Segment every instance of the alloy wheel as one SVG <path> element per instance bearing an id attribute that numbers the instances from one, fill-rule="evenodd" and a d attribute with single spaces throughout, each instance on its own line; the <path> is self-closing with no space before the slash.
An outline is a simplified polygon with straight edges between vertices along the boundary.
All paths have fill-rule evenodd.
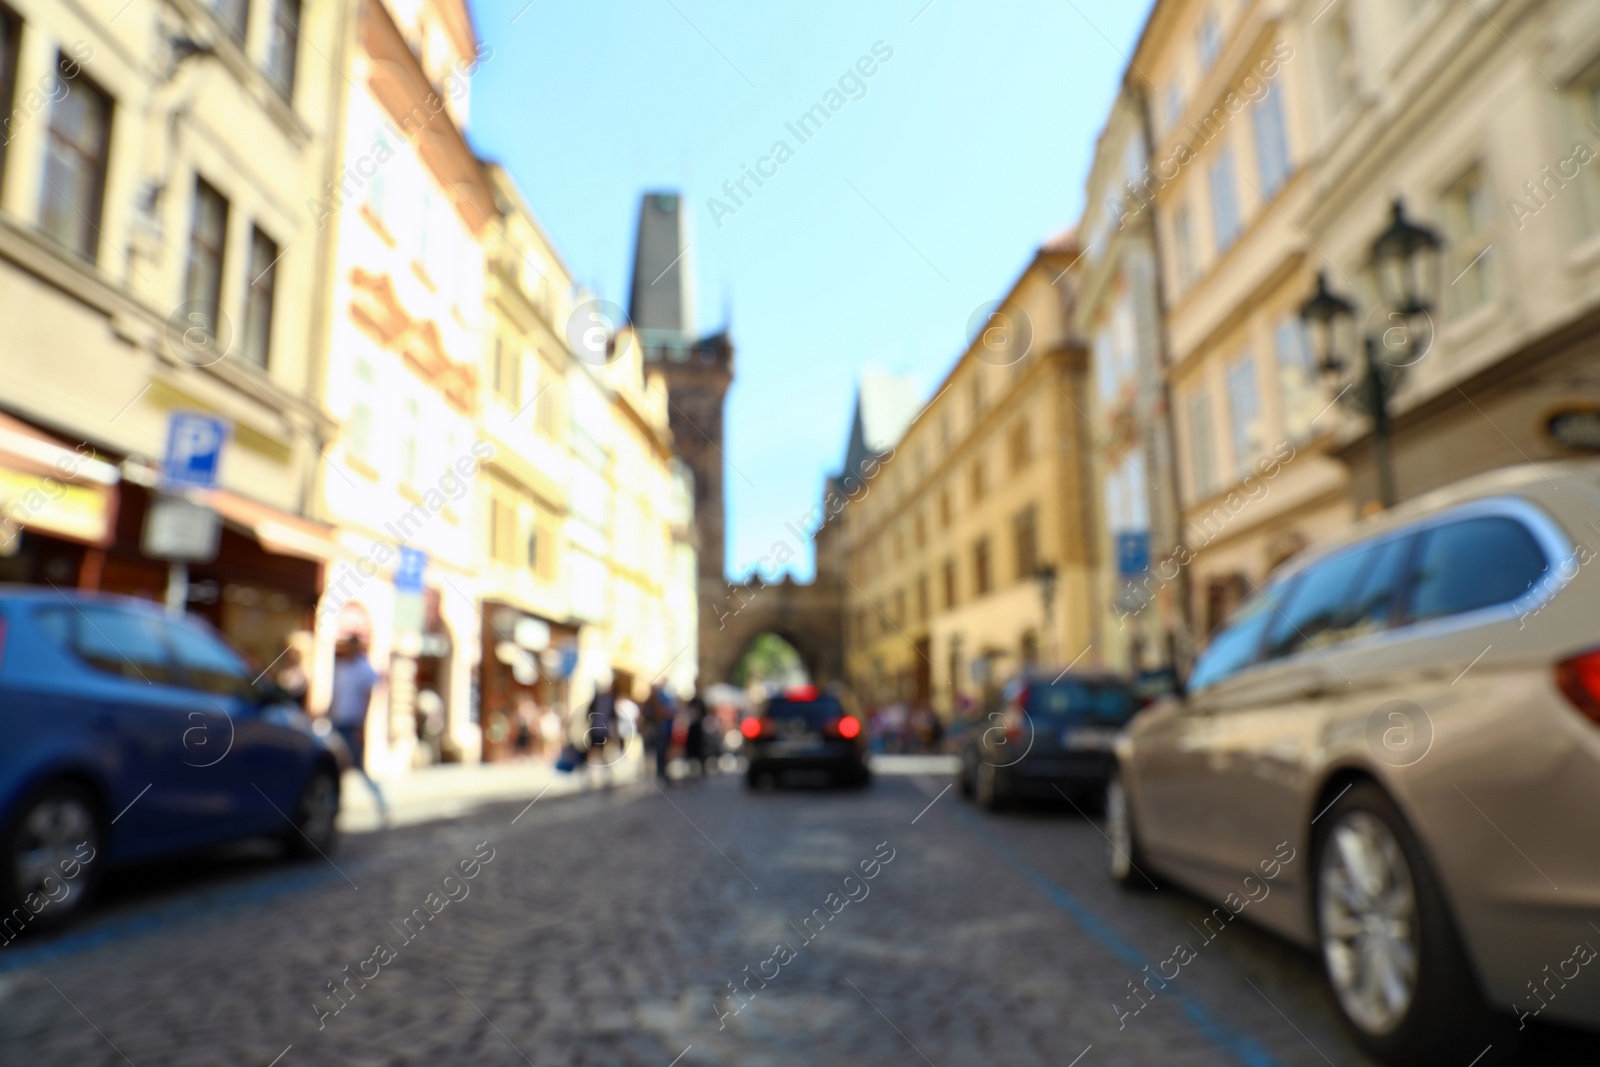
<path id="1" fill-rule="evenodd" d="M 95 815 L 85 800 L 73 794 L 53 793 L 42 798 L 22 818 L 16 838 L 13 859 L 13 874 L 16 899 L 22 900 L 33 894 L 48 898 L 62 880 L 63 872 L 70 869 L 83 859 L 78 850 L 85 843 L 96 850 L 99 846 Z M 69 909 L 76 906 L 79 895 L 70 893 L 59 901 L 61 907 Z"/>
<path id="2" fill-rule="evenodd" d="M 1398 839 L 1380 819 L 1363 810 L 1346 812 L 1331 829 L 1320 857 L 1319 930 L 1328 977 L 1346 1014 L 1359 1028 L 1376 1037 L 1393 1031 L 1403 1021 L 1416 996 L 1420 953 L 1416 892 L 1409 867 Z"/>

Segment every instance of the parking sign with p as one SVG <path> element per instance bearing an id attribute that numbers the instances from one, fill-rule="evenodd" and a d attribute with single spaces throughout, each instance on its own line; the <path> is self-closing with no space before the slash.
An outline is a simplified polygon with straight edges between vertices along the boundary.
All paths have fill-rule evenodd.
<path id="1" fill-rule="evenodd" d="M 228 424 L 224 419 L 192 412 L 174 412 L 170 419 L 163 473 L 167 485 L 210 489 L 216 486 L 222 449 L 228 435 Z"/>

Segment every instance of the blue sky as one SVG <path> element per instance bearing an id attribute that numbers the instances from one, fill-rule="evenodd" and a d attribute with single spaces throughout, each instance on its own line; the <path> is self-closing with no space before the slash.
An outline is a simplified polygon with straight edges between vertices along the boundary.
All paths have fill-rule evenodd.
<path id="1" fill-rule="evenodd" d="M 726 409 L 729 571 L 742 575 L 819 498 L 825 474 L 841 465 L 858 375 L 867 364 L 914 376 L 928 396 L 965 345 L 969 316 L 1011 284 L 1040 241 L 1075 222 L 1096 137 L 1149 5 L 1148 0 L 932 0 L 826 0 L 783 6 L 716 0 L 489 0 L 471 5 L 479 34 L 495 51 L 475 76 L 470 137 L 480 154 L 506 164 L 581 283 L 625 307 L 638 200 L 644 190 L 678 189 L 691 204 L 698 326 L 705 333 L 731 321 L 738 368 Z M 731 215 L 708 204 L 712 197 L 734 206 L 721 187 L 769 155 L 779 139 L 793 152 Z M 848 74 L 844 105 L 804 144 L 787 127 Z M 878 44 L 893 55 L 864 78 L 855 65 Z M 810 546 L 790 567 L 802 579 L 811 576 Z"/>

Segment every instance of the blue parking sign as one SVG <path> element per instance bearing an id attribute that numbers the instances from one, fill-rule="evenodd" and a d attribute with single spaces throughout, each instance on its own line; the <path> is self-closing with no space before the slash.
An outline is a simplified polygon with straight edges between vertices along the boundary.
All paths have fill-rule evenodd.
<path id="1" fill-rule="evenodd" d="M 1116 539 L 1119 577 L 1132 577 L 1145 573 L 1149 568 L 1149 535 L 1147 530 L 1117 532 Z"/>
<path id="2" fill-rule="evenodd" d="M 228 423 L 223 419 L 199 413 L 178 411 L 171 413 L 163 472 L 165 481 L 168 485 L 210 489 L 216 486 L 222 450 L 229 433 Z"/>
<path id="3" fill-rule="evenodd" d="M 399 553 L 394 575 L 394 585 L 397 591 L 419 593 L 424 589 L 423 577 L 428 560 L 427 553 L 400 545 Z"/>

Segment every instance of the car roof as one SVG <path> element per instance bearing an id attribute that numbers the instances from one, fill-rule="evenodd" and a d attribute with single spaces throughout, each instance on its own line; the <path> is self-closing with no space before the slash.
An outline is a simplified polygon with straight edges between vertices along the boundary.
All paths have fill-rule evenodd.
<path id="1" fill-rule="evenodd" d="M 1301 551 L 1281 565 L 1271 576 L 1273 582 L 1297 574 L 1307 566 L 1340 550 L 1392 531 L 1400 530 L 1466 504 L 1497 497 L 1516 496 L 1539 498 L 1546 495 L 1556 480 L 1578 476 L 1592 476 L 1600 480 L 1600 459 L 1579 459 L 1514 465 L 1471 476 L 1405 501 L 1387 510 L 1360 520 L 1343 530 Z"/>
<path id="2" fill-rule="evenodd" d="M 162 613 L 162 606 L 150 600 L 125 595 L 86 591 L 56 586 L 36 586 L 13 583 L 0 583 L 0 604 L 57 604 L 66 603 L 75 606 L 99 604 L 121 607 L 148 613 Z"/>

